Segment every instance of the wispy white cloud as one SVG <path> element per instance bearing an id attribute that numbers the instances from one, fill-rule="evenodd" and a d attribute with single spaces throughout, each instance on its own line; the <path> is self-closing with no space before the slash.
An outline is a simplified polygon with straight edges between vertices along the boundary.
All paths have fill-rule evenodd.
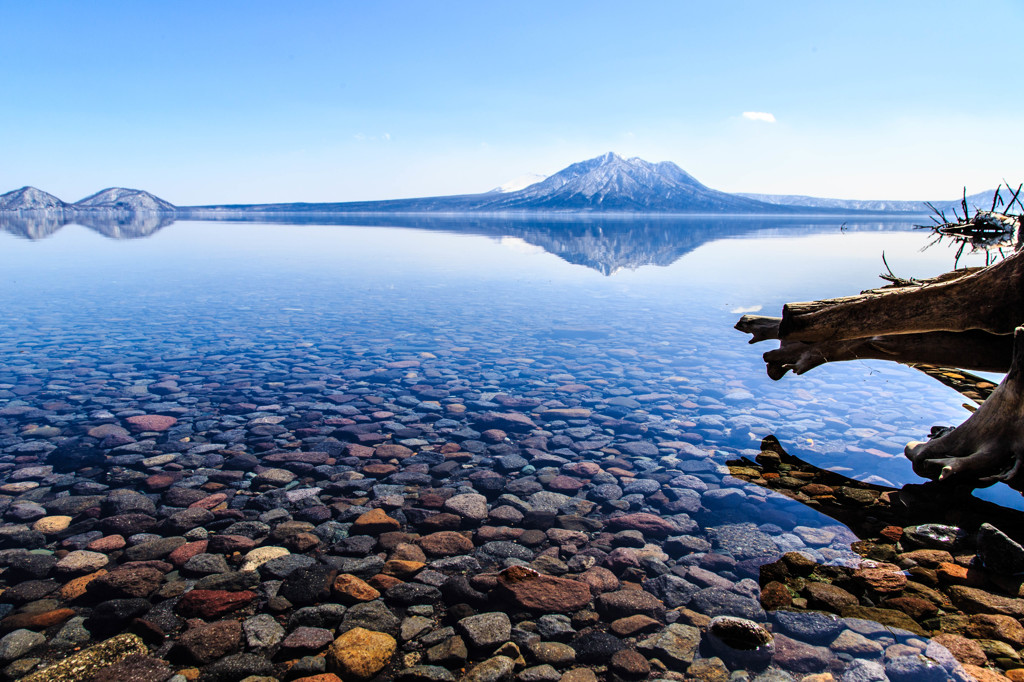
<path id="1" fill-rule="evenodd" d="M 742 117 L 749 120 L 771 123 L 775 123 L 776 120 L 773 114 L 766 112 L 759 112 L 749 111 L 742 113 Z"/>

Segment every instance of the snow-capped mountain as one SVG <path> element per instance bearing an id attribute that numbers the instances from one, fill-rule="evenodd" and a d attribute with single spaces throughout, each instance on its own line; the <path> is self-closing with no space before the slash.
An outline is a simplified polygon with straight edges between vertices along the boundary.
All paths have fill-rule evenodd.
<path id="1" fill-rule="evenodd" d="M 73 204 L 73 208 L 80 210 L 111 210 L 141 212 L 175 212 L 175 206 L 145 191 L 125 188 L 108 188 L 87 197 Z"/>
<path id="2" fill-rule="evenodd" d="M 502 210 L 526 209 L 646 212 L 761 212 L 776 213 L 780 208 L 750 199 L 721 192 L 706 187 L 672 162 L 651 163 L 635 157 L 627 159 L 610 152 L 604 155 L 571 165 L 543 181 L 489 202 L 487 208 Z"/>
<path id="3" fill-rule="evenodd" d="M 30 186 L 26 186 L 19 189 L 0 195 L 0 210 L 15 211 L 26 211 L 62 209 L 66 206 L 63 201 L 51 194 Z"/>

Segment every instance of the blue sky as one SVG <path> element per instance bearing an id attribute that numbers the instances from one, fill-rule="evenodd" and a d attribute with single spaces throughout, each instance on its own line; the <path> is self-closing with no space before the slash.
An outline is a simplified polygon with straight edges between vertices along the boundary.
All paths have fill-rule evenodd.
<path id="1" fill-rule="evenodd" d="M 655 161 L 672 160 L 709 186 L 728 191 L 796 193 L 849 198 L 930 199 L 994 187 L 999 180 L 1024 181 L 1024 99 L 1017 74 L 1024 54 L 1022 2 L 702 2 L 303 2 L 96 2 L 0 2 L 0 67 L 4 76 L 0 112 L 0 193 L 29 183 L 72 202 L 108 185 L 145 188 L 176 204 L 364 200 L 484 191 L 525 173 L 550 174 L 571 163 L 609 151 Z"/>

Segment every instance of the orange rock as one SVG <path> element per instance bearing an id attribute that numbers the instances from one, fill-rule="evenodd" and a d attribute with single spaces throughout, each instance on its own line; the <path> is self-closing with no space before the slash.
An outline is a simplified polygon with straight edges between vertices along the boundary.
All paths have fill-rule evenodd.
<path id="1" fill-rule="evenodd" d="M 519 566 L 512 566 L 502 571 L 498 577 L 498 585 L 506 591 L 520 608 L 549 613 L 570 613 L 587 605 L 591 599 L 590 585 L 579 581 L 540 574 L 533 570 Z"/>
<path id="2" fill-rule="evenodd" d="M 189 508 L 202 508 L 211 510 L 227 500 L 227 495 L 223 493 L 214 493 L 189 505 Z"/>
<path id="3" fill-rule="evenodd" d="M 108 573 L 107 569 L 102 569 L 93 573 L 76 578 L 70 581 L 60 588 L 59 595 L 63 601 L 71 601 L 83 595 L 89 583 L 96 579 Z"/>
<path id="4" fill-rule="evenodd" d="M 341 600 L 351 602 L 349 603 L 371 601 L 380 597 L 380 592 L 366 582 L 355 576 L 348 574 L 340 574 L 335 579 L 333 586 L 334 592 Z"/>
<path id="5" fill-rule="evenodd" d="M 903 535 L 903 529 L 899 526 L 892 525 L 894 526 L 887 526 L 880 531 L 880 536 L 888 540 L 893 543 L 899 542 Z"/>
<path id="6" fill-rule="evenodd" d="M 891 564 L 881 564 L 864 566 L 854 571 L 853 578 L 866 586 L 875 592 L 882 594 L 888 594 L 902 591 L 908 582 L 907 577 L 900 568 Z"/>
<path id="7" fill-rule="evenodd" d="M 932 640 L 946 647 L 955 658 L 963 664 L 983 666 L 987 663 L 987 656 L 981 646 L 973 640 L 956 634 L 948 633 L 939 633 L 932 638 Z"/>
<path id="8" fill-rule="evenodd" d="M 393 443 L 384 443 L 376 447 L 374 453 L 376 457 L 386 460 L 391 458 L 403 460 L 414 455 L 414 451 L 408 447 Z"/>
<path id="9" fill-rule="evenodd" d="M 387 590 L 389 588 L 402 583 L 403 581 L 395 577 L 382 574 L 377 574 L 369 579 L 368 584 L 382 592 Z"/>
<path id="10" fill-rule="evenodd" d="M 190 542 L 180 546 L 174 550 L 168 555 L 168 559 L 174 566 L 179 568 L 195 555 L 206 552 L 208 544 L 207 540 Z"/>
<path id="11" fill-rule="evenodd" d="M 162 473 L 149 476 L 143 484 L 151 491 L 156 491 L 163 490 L 168 488 L 182 477 L 180 475 L 176 476 L 172 474 Z"/>
<path id="12" fill-rule="evenodd" d="M 350 533 L 354 535 L 378 535 L 385 532 L 400 530 L 401 524 L 396 520 L 392 518 L 382 509 L 376 508 L 364 513 L 357 518 L 353 524 Z"/>
<path id="13" fill-rule="evenodd" d="M 1013 682 L 1024 682 L 1024 668 L 1020 668 L 1016 669 L 1005 671 L 1005 677 Z"/>
<path id="14" fill-rule="evenodd" d="M 1009 679 L 1011 680 L 1015 679 L 1008 676 L 1010 671 L 1005 676 L 991 669 L 981 667 L 977 665 L 969 664 L 964 664 L 963 666 L 966 672 L 974 679 L 978 682 L 1005 682 Z"/>
<path id="15" fill-rule="evenodd" d="M 975 587 L 980 587 L 984 586 L 986 582 L 985 578 L 979 571 L 965 567 L 955 563 L 943 562 L 936 567 L 936 574 L 940 582 L 947 584 L 958 585 L 967 585 Z"/>
<path id="16" fill-rule="evenodd" d="M 470 553 L 473 549 L 473 542 L 463 534 L 453 531 L 439 531 L 420 538 L 416 541 L 427 555 L 443 557 Z"/>
<path id="17" fill-rule="evenodd" d="M 369 464 L 362 468 L 362 473 L 369 476 L 378 477 L 388 476 L 398 470 L 398 467 L 394 465 L 379 463 L 372 463 L 374 464 Z"/>
<path id="18" fill-rule="evenodd" d="M 89 543 L 86 547 L 87 550 L 92 551 L 106 553 L 112 552 L 126 547 L 126 540 L 122 535 L 116 534 L 99 538 Z"/>
<path id="19" fill-rule="evenodd" d="M 74 610 L 67 608 L 63 608 L 39 613 L 22 613 L 9 616 L 0 621 L 0 630 L 9 631 L 23 628 L 33 630 L 42 630 L 57 624 L 62 623 L 76 615 Z"/>
<path id="20" fill-rule="evenodd" d="M 413 576 L 424 568 L 426 564 L 421 562 L 393 559 L 387 561 L 383 569 L 383 573 L 404 579 Z"/>
<path id="21" fill-rule="evenodd" d="M 295 679 L 293 682 L 342 682 L 341 678 L 332 673 L 324 673 Z"/>

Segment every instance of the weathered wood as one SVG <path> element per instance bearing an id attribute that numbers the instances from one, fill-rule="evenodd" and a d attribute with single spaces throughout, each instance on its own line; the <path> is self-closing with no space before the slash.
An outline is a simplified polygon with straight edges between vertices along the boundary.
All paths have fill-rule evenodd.
<path id="1" fill-rule="evenodd" d="M 1008 334 L 1024 320 L 1024 251 L 1018 251 L 999 263 L 947 281 L 931 282 L 922 285 L 881 289 L 857 296 L 827 300 L 786 304 L 779 327 L 779 339 L 809 342 L 922 332 L 982 330 L 995 334 Z"/>
<path id="2" fill-rule="evenodd" d="M 753 315 L 743 315 L 734 328 L 745 333 L 749 333 L 753 336 L 749 342 L 751 344 L 766 340 L 775 340 L 779 338 L 779 325 L 781 321 L 781 317 L 772 317 Z"/>
<path id="3" fill-rule="evenodd" d="M 832 340 L 810 343 L 799 341 L 783 340 L 778 349 L 766 352 L 763 356 L 769 377 L 777 380 L 790 371 L 798 375 L 829 362 L 870 359 L 893 361 L 908 364 L 929 364 L 980 371 L 1005 372 L 1009 369 L 1014 337 L 973 330 L 964 332 L 937 332 L 885 335 L 854 339 Z"/>
<path id="4" fill-rule="evenodd" d="M 984 487 L 1001 481 L 1018 490 L 1024 490 L 1024 391 L 1024 327 L 1018 327 L 1015 331 L 1010 371 L 992 394 L 963 424 L 941 436 L 924 443 L 913 442 L 907 445 L 904 453 L 912 461 L 915 472 L 927 478 L 945 480 L 970 481 L 977 487 Z"/>

